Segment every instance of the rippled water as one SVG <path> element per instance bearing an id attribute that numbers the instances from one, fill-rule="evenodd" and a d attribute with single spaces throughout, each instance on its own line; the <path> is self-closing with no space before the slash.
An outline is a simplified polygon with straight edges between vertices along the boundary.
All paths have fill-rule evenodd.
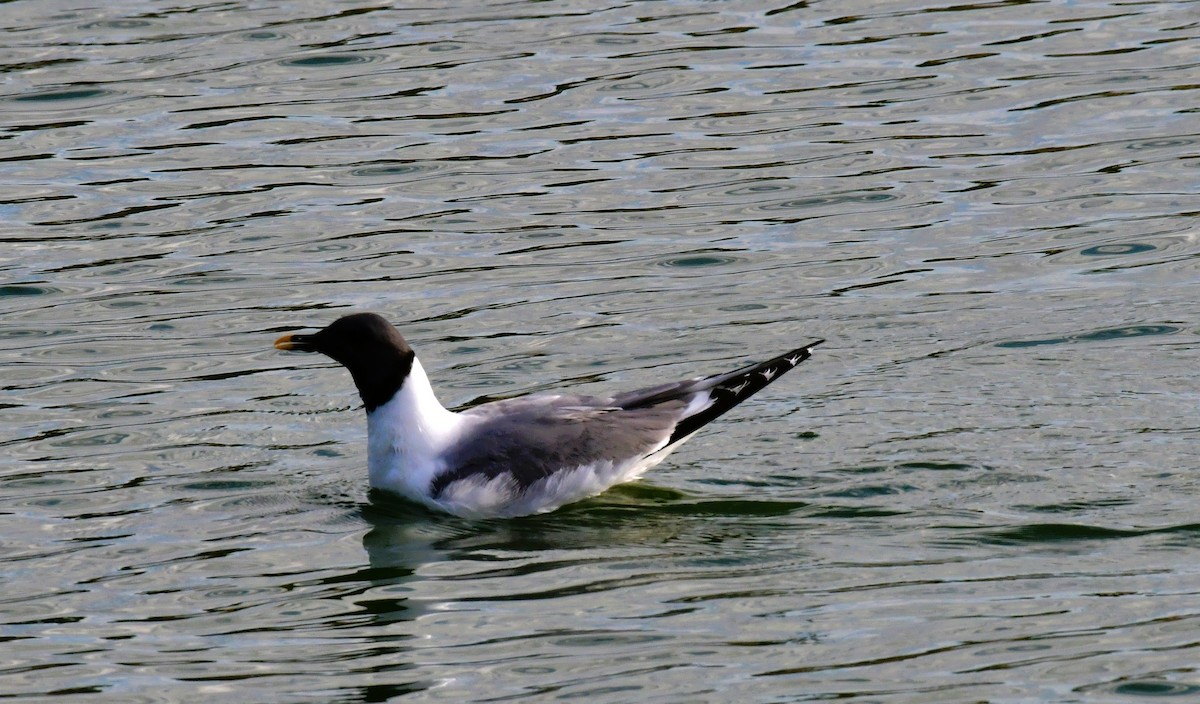
<path id="1" fill-rule="evenodd" d="M 1200 177 L 1200 13 L 1195 2 L 850 2 L 434 3 L 408 9 L 361 3 L 210 4 L 13 2 L 2 5 L 0 336 L 4 419 L 0 465 L 0 695 L 22 700 L 70 694 L 89 701 L 436 701 L 777 702 L 828 699 L 879 702 L 1190 700 L 1200 695 L 1200 541 L 1195 321 Z M 815 358 L 692 441 L 644 480 L 546 516 L 485 523 L 438 517 L 367 495 L 363 418 L 347 374 L 325 361 L 271 350 L 278 333 L 367 308 L 399 322 L 449 405 L 560 386 L 590 392 L 719 371 L 824 337 Z"/>

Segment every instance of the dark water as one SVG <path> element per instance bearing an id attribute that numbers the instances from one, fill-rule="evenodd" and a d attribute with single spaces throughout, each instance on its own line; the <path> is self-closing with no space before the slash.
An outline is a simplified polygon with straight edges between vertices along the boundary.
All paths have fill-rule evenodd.
<path id="1" fill-rule="evenodd" d="M 1012 2 L 975 3 L 517 2 L 388 6 L 354 2 L 240 4 L 10 2 L 0 6 L 1 334 L 3 431 L 0 461 L 0 696 L 109 702 L 549 701 L 644 702 L 1066 702 L 1191 701 L 1200 697 L 1200 539 L 1196 360 L 1200 192 L 1200 5 L 1194 2 Z M 413 342 L 447 404 L 562 386 L 589 392 L 724 370 L 822 336 L 830 340 L 812 360 L 695 439 L 643 481 L 550 515 L 503 522 L 463 522 L 371 500 L 366 491 L 364 423 L 347 375 L 327 363 L 270 349 L 278 333 L 364 308 L 387 314 Z"/>

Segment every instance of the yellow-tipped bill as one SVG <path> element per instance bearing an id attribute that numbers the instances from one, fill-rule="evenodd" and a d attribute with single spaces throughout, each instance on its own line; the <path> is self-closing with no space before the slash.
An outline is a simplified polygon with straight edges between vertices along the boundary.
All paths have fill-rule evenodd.
<path id="1" fill-rule="evenodd" d="M 289 334 L 277 339 L 274 343 L 274 348 L 282 350 L 306 350 L 307 346 L 303 340 L 297 338 L 301 336 Z"/>

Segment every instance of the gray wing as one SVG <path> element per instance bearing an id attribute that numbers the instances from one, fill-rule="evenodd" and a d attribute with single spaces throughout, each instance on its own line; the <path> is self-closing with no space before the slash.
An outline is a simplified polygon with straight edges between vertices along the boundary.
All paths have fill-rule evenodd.
<path id="1" fill-rule="evenodd" d="M 465 412 L 473 426 L 463 441 L 446 453 L 445 459 L 450 470 L 436 477 L 431 488 L 435 497 L 453 482 L 475 476 L 490 479 L 508 473 L 521 491 L 558 471 L 604 462 L 619 463 L 651 453 L 670 437 L 687 404 L 679 400 L 669 400 L 640 408 L 626 409 L 612 403 L 613 399 L 576 396 L 535 396 L 483 404 Z"/>
<path id="2" fill-rule="evenodd" d="M 475 425 L 467 438 L 445 456 L 450 470 L 433 479 L 432 494 L 437 497 L 452 482 L 474 476 L 491 479 L 509 472 L 521 491 L 558 471 L 606 461 L 620 462 L 645 455 L 681 441 L 810 357 L 812 347 L 822 342 L 818 341 L 775 358 L 731 372 L 632 391 L 609 398 L 577 396 L 533 396 L 484 404 L 464 412 Z"/>

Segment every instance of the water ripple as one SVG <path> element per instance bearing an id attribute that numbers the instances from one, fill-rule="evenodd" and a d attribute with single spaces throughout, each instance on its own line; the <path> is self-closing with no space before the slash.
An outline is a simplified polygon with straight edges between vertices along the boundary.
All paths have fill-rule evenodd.
<path id="1" fill-rule="evenodd" d="M 585 698 L 598 701 L 777 701 L 797 697 L 883 701 L 1195 697 L 1195 370 L 1196 191 L 1195 24 L 1177 3 L 698 3 L 686 1 L 598 8 L 572 3 L 446 7 L 190 4 L 136 11 L 118 2 L 84 10 L 30 2 L 5 5 L 4 164 L 0 407 L 6 412 L 0 487 L 7 578 L 0 602 L 0 637 L 12 641 L 0 689 L 16 698 L 79 694 L 96 701 L 226 700 L 349 701 Z M 721 371 L 821 336 L 823 354 L 680 450 L 647 480 L 545 516 L 505 522 L 462 522 L 367 494 L 361 407 L 345 372 L 326 360 L 278 355 L 273 337 L 365 308 L 399 321 L 449 405 L 565 386 L 587 393 Z"/>

